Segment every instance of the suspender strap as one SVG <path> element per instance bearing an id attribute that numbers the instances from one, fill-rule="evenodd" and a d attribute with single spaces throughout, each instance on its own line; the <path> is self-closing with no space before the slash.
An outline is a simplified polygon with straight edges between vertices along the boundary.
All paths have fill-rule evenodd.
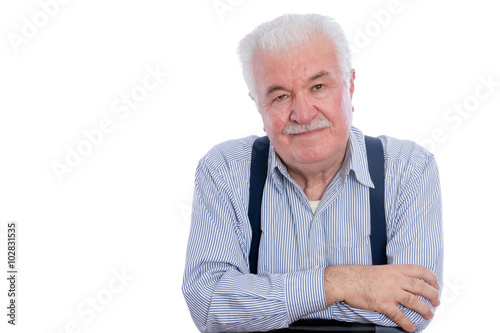
<path id="1" fill-rule="evenodd" d="M 369 190 L 370 194 L 369 198 L 370 204 L 371 228 L 370 239 L 373 265 L 382 265 L 387 264 L 386 247 L 387 242 L 386 229 L 386 223 L 384 203 L 384 181 L 385 177 L 384 168 L 384 155 L 382 143 L 379 138 L 365 136 L 365 140 L 370 176 L 375 187 Z"/>
<path id="2" fill-rule="evenodd" d="M 369 190 L 370 198 L 371 231 L 370 238 L 373 265 L 387 264 L 386 249 L 387 238 L 386 233 L 386 224 L 384 204 L 384 158 L 383 147 L 380 139 L 372 137 L 365 136 L 365 141 L 367 153 L 370 176 L 375 186 Z M 261 207 L 263 191 L 267 176 L 267 169 L 269 149 L 269 140 L 267 136 L 255 139 L 252 150 L 249 196 L 249 205 L 248 214 L 252 230 L 252 237 L 249 258 L 250 273 L 257 274 L 258 255 L 261 233 Z"/>
<path id="3" fill-rule="evenodd" d="M 261 234 L 261 207 L 263 191 L 267 176 L 269 145 L 269 140 L 267 136 L 257 138 L 254 142 L 252 150 L 250 176 L 249 199 L 249 205 L 248 214 L 252 231 L 251 247 L 249 257 L 250 269 L 250 273 L 257 274 L 258 253 Z"/>

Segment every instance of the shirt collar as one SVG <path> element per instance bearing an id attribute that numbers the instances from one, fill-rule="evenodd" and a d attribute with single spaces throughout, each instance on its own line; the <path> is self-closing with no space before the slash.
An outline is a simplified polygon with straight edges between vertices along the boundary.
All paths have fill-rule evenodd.
<path id="1" fill-rule="evenodd" d="M 364 139 L 364 134 L 356 128 L 352 126 L 347 144 L 346 157 L 340 171 L 342 179 L 345 179 L 350 172 L 352 170 L 357 181 L 362 184 L 369 187 L 374 187 L 369 174 L 368 164 Z M 286 166 L 278 156 L 272 144 L 270 144 L 268 167 L 271 172 L 271 177 L 277 188 L 281 192 L 283 188 L 283 178 L 285 177 L 292 180 L 287 170 Z"/>
<path id="2" fill-rule="evenodd" d="M 350 169 L 354 170 L 355 176 L 357 181 L 366 186 L 373 188 L 374 185 L 370 177 L 368 166 L 368 162 L 367 158 L 366 147 L 363 133 L 358 129 L 352 126 L 350 133 L 350 138 L 352 157 L 350 160 Z"/>

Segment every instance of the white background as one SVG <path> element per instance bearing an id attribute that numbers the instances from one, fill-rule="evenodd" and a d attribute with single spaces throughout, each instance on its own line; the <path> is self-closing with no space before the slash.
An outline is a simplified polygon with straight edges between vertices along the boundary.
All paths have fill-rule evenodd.
<path id="1" fill-rule="evenodd" d="M 500 296 L 496 274 L 499 250 L 498 189 L 500 185 L 497 135 L 500 106 L 500 60 L 498 11 L 490 1 L 379 0 L 375 1 L 221 0 L 229 8 L 215 10 L 214 0 L 183 1 L 127 0 L 117 1 L 73 0 L 54 8 L 55 0 L 2 1 L 0 8 L 1 41 L 0 46 L 0 224 L 1 268 L 6 267 L 6 226 L 8 221 L 18 221 L 18 326 L 7 325 L 7 280 L 0 279 L 0 332 L 196 332 L 181 292 L 195 165 L 208 148 L 224 140 L 262 133 L 259 116 L 247 94 L 236 54 L 238 41 L 260 23 L 285 13 L 320 13 L 334 17 L 342 25 L 353 47 L 357 49 L 353 56 L 356 79 L 354 125 L 370 135 L 386 134 L 423 143 L 435 153 L 440 169 L 444 210 L 445 242 L 445 284 L 441 309 L 426 332 L 480 332 L 494 326 L 496 301 Z M 127 116 L 112 111 L 123 94 L 138 93 L 149 68 L 169 73 Z M 79 147 L 89 153 L 59 178 L 53 168 L 54 162 L 64 164 L 69 150 Z M 87 147 L 83 131 L 94 131 L 105 118 L 112 122 L 112 130 Z M 124 272 L 128 280 L 121 285 L 114 275 Z M 43 3 L 52 3 L 51 12 L 50 16 L 42 11 Z M 465 110 L 461 115 L 452 111 L 455 104 Z M 91 299 L 97 299 L 96 311 L 90 307 Z M 27 21 L 40 27 L 29 30 Z M 486 87 L 480 79 L 494 82 Z"/>

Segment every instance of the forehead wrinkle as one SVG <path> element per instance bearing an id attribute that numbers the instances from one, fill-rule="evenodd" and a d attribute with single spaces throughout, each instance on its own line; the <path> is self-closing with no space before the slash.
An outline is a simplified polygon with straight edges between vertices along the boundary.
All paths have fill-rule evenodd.
<path id="1" fill-rule="evenodd" d="M 276 91 L 282 90 L 286 90 L 286 88 L 282 86 L 278 85 L 274 85 L 274 86 L 269 87 L 267 91 L 267 95 L 269 95 Z"/>
<path id="2" fill-rule="evenodd" d="M 334 73 L 328 68 L 315 67 L 315 61 L 319 55 L 310 52 L 304 51 L 306 44 L 288 53 L 276 52 L 265 52 L 258 50 L 253 58 L 254 72 L 256 77 L 263 75 L 262 79 L 260 79 L 262 92 L 264 96 L 268 96 L 277 91 L 288 91 L 293 88 L 287 86 L 290 84 L 298 83 L 300 85 L 308 84 L 320 78 L 326 78 L 336 80 Z M 269 62 L 277 62 L 277 67 L 273 66 L 269 67 Z M 283 82 L 276 82 L 276 78 Z M 301 73 L 297 78 L 297 74 Z"/>
<path id="3" fill-rule="evenodd" d="M 332 78 L 331 73 L 328 71 L 324 70 L 320 70 L 319 72 L 313 75 L 306 81 L 311 82 L 323 77 Z M 269 95 L 276 91 L 283 90 L 287 91 L 286 87 L 279 85 L 272 85 L 267 89 L 266 94 Z"/>
<path id="4" fill-rule="evenodd" d="M 316 80 L 322 77 L 329 77 L 331 76 L 330 72 L 322 70 L 322 71 L 319 72 L 310 77 L 308 81 L 311 82 Z"/>
<path id="5" fill-rule="evenodd" d="M 268 54 L 263 56 L 264 59 L 260 59 L 255 63 L 257 71 L 264 75 L 261 81 L 263 87 L 263 91 L 267 96 L 271 94 L 276 91 L 281 90 L 287 91 L 291 88 L 287 86 L 291 75 L 291 71 L 290 64 L 284 56 L 280 55 L 270 55 Z M 275 67 L 271 68 L 267 66 L 268 62 L 268 58 L 274 60 L 279 59 L 279 63 L 278 65 L 279 69 Z"/>

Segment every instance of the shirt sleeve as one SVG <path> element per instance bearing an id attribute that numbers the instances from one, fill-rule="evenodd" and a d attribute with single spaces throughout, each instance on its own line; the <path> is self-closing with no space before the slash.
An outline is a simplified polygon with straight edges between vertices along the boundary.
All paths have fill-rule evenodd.
<path id="1" fill-rule="evenodd" d="M 260 331 L 282 328 L 306 315 L 326 309 L 323 279 L 323 270 L 319 269 L 285 274 L 249 274 L 248 257 L 250 232 L 246 209 L 242 199 L 237 197 L 223 173 L 220 165 L 211 165 L 202 160 L 198 166 L 196 174 L 191 226 L 186 259 L 186 265 L 182 289 L 193 319 L 199 330 L 203 332 L 215 332 L 228 331 L 237 332 Z"/>
<path id="2" fill-rule="evenodd" d="M 393 215 L 389 220 L 392 224 L 387 248 L 389 264 L 414 264 L 423 266 L 436 273 L 442 291 L 443 281 L 443 245 L 442 212 L 441 192 L 438 169 L 434 156 L 430 155 L 423 167 L 416 167 L 398 196 Z M 411 320 L 419 331 L 424 329 L 430 322 L 414 311 L 401 307 L 405 316 Z M 418 297 L 435 310 L 428 300 L 420 296 Z M 382 320 L 394 324 L 387 317 L 383 315 Z"/>
<path id="3" fill-rule="evenodd" d="M 441 194 L 438 169 L 433 155 L 428 155 L 426 159 L 417 163 L 404 164 L 395 162 L 386 166 L 386 209 L 388 228 L 388 241 L 387 248 L 388 264 L 414 264 L 423 266 L 435 272 L 442 290 L 443 274 L 443 244 Z M 342 302 L 334 304 L 330 310 L 338 320 L 369 322 L 384 326 L 395 326 L 397 325 L 384 314 L 353 308 Z M 416 327 L 418 332 L 422 331 L 430 322 L 414 311 L 399 305 L 400 308 L 406 317 L 412 321 Z M 434 308 L 427 299 L 417 296 L 426 303 Z M 397 177 L 393 175 L 403 175 Z"/>

